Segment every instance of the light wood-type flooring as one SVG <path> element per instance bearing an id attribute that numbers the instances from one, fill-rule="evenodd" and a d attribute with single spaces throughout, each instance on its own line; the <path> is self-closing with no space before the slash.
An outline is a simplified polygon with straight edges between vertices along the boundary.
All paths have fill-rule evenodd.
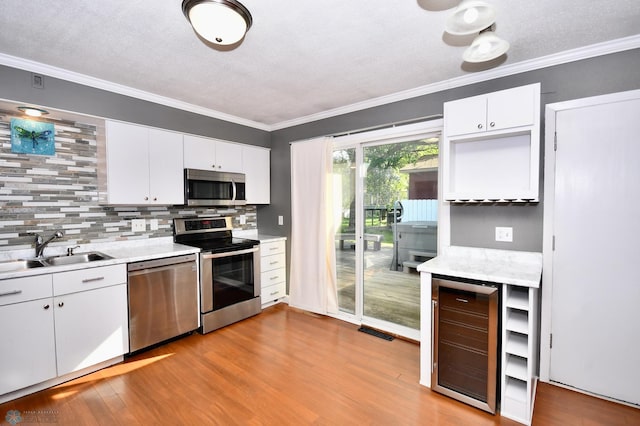
<path id="1" fill-rule="evenodd" d="M 193 334 L 128 358 L 125 362 L 56 387 L 0 405 L 0 419 L 4 419 L 9 410 L 18 410 L 22 416 L 22 424 L 43 423 L 62 425 L 489 425 L 516 425 L 511 420 L 488 414 L 419 386 L 419 344 L 397 339 L 388 341 L 357 331 L 357 326 L 334 319 L 302 312 L 281 304 L 264 310 L 262 314 L 205 335 Z M 533 425 L 640 425 L 640 410 L 600 400 L 541 383 L 539 387 Z"/>

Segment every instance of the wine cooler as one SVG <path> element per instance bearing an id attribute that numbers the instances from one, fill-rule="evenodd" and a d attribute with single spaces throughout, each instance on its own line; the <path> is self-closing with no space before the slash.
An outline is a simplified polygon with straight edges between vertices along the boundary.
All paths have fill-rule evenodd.
<path id="1" fill-rule="evenodd" d="M 498 285 L 474 281 L 459 281 L 453 278 L 434 275 L 432 282 L 432 355 L 432 365 L 431 386 L 433 390 L 494 414 L 496 410 L 499 348 L 499 315 L 500 293 Z"/>

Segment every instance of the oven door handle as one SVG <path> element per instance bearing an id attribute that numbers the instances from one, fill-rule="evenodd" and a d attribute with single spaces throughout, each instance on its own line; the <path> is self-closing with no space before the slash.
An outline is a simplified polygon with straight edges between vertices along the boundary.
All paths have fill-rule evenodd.
<path id="1" fill-rule="evenodd" d="M 202 254 L 202 259 L 211 259 L 220 258 L 238 255 L 256 252 L 259 250 L 259 246 L 257 246 L 249 249 L 220 253 L 216 253 Z"/>

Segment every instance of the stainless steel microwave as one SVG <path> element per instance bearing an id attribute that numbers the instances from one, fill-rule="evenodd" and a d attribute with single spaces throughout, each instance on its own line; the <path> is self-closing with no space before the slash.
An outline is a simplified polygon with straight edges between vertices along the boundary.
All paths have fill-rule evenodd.
<path id="1" fill-rule="evenodd" d="M 245 175 L 241 173 L 234 173 L 192 169 L 184 169 L 185 205 L 196 206 L 237 206 L 246 204 L 245 181 Z"/>

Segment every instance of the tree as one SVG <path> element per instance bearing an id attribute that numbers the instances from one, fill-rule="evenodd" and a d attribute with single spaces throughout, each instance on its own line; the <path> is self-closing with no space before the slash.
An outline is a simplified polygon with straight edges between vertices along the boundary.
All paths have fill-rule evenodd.
<path id="1" fill-rule="evenodd" d="M 364 204 L 372 204 L 392 208 L 394 201 L 407 196 L 408 176 L 399 170 L 409 164 L 413 164 L 426 157 L 438 155 L 438 144 L 420 140 L 405 142 L 365 147 L 364 151 L 367 170 L 365 185 L 367 197 Z M 350 181 L 343 184 L 350 185 L 349 188 L 353 188 L 355 180 L 355 149 L 347 149 L 334 151 L 334 166 L 349 168 Z M 348 201 L 350 211 L 348 228 L 355 228 L 355 196 L 349 200 L 345 200 L 345 205 Z M 351 189 L 343 188 L 343 193 L 349 193 Z"/>

